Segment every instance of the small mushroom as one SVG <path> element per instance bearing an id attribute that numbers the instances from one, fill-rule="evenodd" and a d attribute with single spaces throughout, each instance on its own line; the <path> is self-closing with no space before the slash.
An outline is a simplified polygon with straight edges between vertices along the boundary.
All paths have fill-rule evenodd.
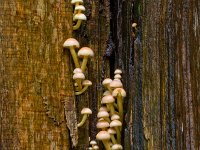
<path id="1" fill-rule="evenodd" d="M 118 69 L 116 69 L 114 73 L 115 74 L 122 74 L 122 70 Z"/>
<path id="2" fill-rule="evenodd" d="M 113 144 L 116 144 L 117 142 L 114 135 L 115 134 L 117 133 L 115 129 L 111 128 L 110 128 L 107 130 L 111 137 L 111 140 Z"/>
<path id="3" fill-rule="evenodd" d="M 108 109 L 110 110 L 110 114 L 112 115 L 116 113 L 115 112 L 114 105 L 113 105 L 115 101 L 114 97 L 112 95 L 108 95 L 103 97 L 101 102 L 103 103 L 101 104 L 106 104 Z"/>
<path id="4" fill-rule="evenodd" d="M 122 150 L 123 149 L 122 145 L 118 144 L 114 144 L 111 149 L 114 150 Z"/>
<path id="5" fill-rule="evenodd" d="M 87 62 L 90 57 L 94 57 L 94 53 L 93 50 L 88 47 L 82 47 L 78 52 L 78 57 L 83 58 L 83 61 L 81 67 L 82 71 L 84 72 L 86 68 Z"/>
<path id="6" fill-rule="evenodd" d="M 81 112 L 82 115 L 83 113 L 83 117 L 81 121 L 77 126 L 80 127 L 84 124 L 88 117 L 88 115 L 92 114 L 92 113 L 91 109 L 87 108 L 83 108 Z"/>
<path id="7" fill-rule="evenodd" d="M 102 83 L 104 87 L 105 86 L 111 93 L 112 91 L 110 87 L 110 83 L 112 82 L 112 79 L 108 78 L 105 78 L 107 79 L 104 79 Z"/>
<path id="8" fill-rule="evenodd" d="M 110 127 L 114 127 L 117 133 L 117 142 L 120 143 L 121 143 L 121 137 L 120 128 L 122 125 L 122 123 L 118 120 L 113 120 L 112 122 L 111 120 Z"/>
<path id="9" fill-rule="evenodd" d="M 111 92 L 107 90 L 108 91 L 106 91 L 102 94 L 104 95 L 102 96 L 111 95 Z"/>
<path id="10" fill-rule="evenodd" d="M 71 3 L 72 4 L 76 6 L 80 6 L 78 5 L 83 3 L 83 0 L 72 0 Z"/>
<path id="11" fill-rule="evenodd" d="M 79 6 L 75 6 L 75 9 L 74 14 L 78 13 L 82 13 L 82 11 L 85 11 L 85 7 L 82 5 L 77 5 Z"/>
<path id="12" fill-rule="evenodd" d="M 103 143 L 106 149 L 107 150 L 111 150 L 109 143 L 110 138 L 111 138 L 109 133 L 106 131 L 101 131 L 96 135 L 96 139 L 99 140 L 101 140 Z"/>
<path id="13" fill-rule="evenodd" d="M 85 79 L 85 75 L 84 74 L 80 72 L 81 73 L 75 73 L 73 76 L 74 81 L 75 80 L 78 85 L 78 90 L 80 91 L 82 88 L 82 83 L 81 85 L 83 79 L 84 80 Z"/>
<path id="14" fill-rule="evenodd" d="M 114 120 L 119 120 L 120 118 L 120 116 L 116 114 L 113 114 L 111 117 L 112 122 Z"/>
<path id="15" fill-rule="evenodd" d="M 118 79 L 114 79 L 110 84 L 111 89 L 119 88 L 123 87 L 123 86 L 120 80 Z"/>
<path id="16" fill-rule="evenodd" d="M 100 149 L 99 148 L 99 146 L 98 145 L 94 145 L 93 149 L 96 150 Z"/>
<path id="17" fill-rule="evenodd" d="M 66 40 L 63 45 L 64 48 L 69 48 L 70 50 L 70 52 L 71 54 L 76 68 L 80 68 L 79 62 L 75 51 L 75 48 L 79 48 L 80 47 L 79 43 L 76 39 L 72 38 L 70 38 Z"/>
<path id="18" fill-rule="evenodd" d="M 80 91 L 75 93 L 75 95 L 79 95 L 86 91 L 88 88 L 88 87 L 92 85 L 92 82 L 88 80 L 84 80 L 82 83 L 82 85 L 85 87 Z"/>
<path id="19" fill-rule="evenodd" d="M 110 125 L 108 124 L 110 123 L 105 120 L 99 120 L 96 125 L 97 128 L 102 130 L 106 130 Z"/>
<path id="20" fill-rule="evenodd" d="M 117 104 L 119 112 L 121 122 L 122 120 L 123 122 L 123 100 L 125 96 L 126 98 L 126 93 L 124 89 L 122 88 L 115 88 L 117 89 L 113 90 L 113 94 L 112 92 L 113 97 L 117 97 Z"/>
<path id="21" fill-rule="evenodd" d="M 106 111 L 99 111 L 97 115 L 97 118 L 102 118 L 108 122 L 110 122 L 109 115 L 110 114 Z"/>
<path id="22" fill-rule="evenodd" d="M 114 77 L 114 79 L 121 79 L 121 75 L 120 74 L 116 74 Z"/>
<path id="23" fill-rule="evenodd" d="M 91 144 L 93 149 L 96 144 L 97 146 L 97 142 L 93 140 L 91 141 L 90 142 L 90 146 Z"/>
<path id="24" fill-rule="evenodd" d="M 75 20 L 79 20 L 75 23 L 77 24 L 73 26 L 73 30 L 75 30 L 79 29 L 80 26 L 82 21 L 85 20 L 87 20 L 86 16 L 84 14 L 80 13 L 77 14 L 76 13 L 73 19 Z"/>
<path id="25" fill-rule="evenodd" d="M 82 72 L 81 68 L 75 68 L 73 72 L 74 74 L 77 73 L 82 73 Z"/>

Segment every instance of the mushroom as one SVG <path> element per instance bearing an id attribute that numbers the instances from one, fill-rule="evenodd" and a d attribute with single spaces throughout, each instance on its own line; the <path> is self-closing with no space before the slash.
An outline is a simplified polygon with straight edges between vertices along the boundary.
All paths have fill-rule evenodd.
<path id="1" fill-rule="evenodd" d="M 82 5 L 77 5 L 79 6 L 75 6 L 75 9 L 74 14 L 78 13 L 82 13 L 80 12 L 85 11 L 85 7 Z"/>
<path id="2" fill-rule="evenodd" d="M 111 150 L 109 143 L 110 138 L 111 138 L 109 133 L 106 131 L 101 131 L 96 135 L 96 139 L 99 140 L 101 140 L 103 143 L 106 149 L 107 150 Z"/>
<path id="3" fill-rule="evenodd" d="M 99 108 L 99 111 L 107 111 L 108 113 L 108 110 L 106 106 L 103 106 Z"/>
<path id="4" fill-rule="evenodd" d="M 107 78 L 103 80 L 102 84 L 111 92 L 112 92 L 111 87 L 110 89 L 110 84 L 112 81 L 112 79 L 108 78 Z"/>
<path id="5" fill-rule="evenodd" d="M 71 54 L 76 68 L 80 68 L 80 67 L 77 56 L 75 50 L 75 48 L 79 48 L 80 47 L 79 43 L 76 39 L 72 38 L 70 38 L 66 40 L 63 45 L 64 48 L 69 48 L 70 50 L 70 52 Z"/>
<path id="6" fill-rule="evenodd" d="M 81 23 L 83 20 L 87 20 L 86 16 L 84 14 L 80 13 L 76 14 L 75 14 L 73 19 L 75 20 L 79 20 L 75 23 L 77 24 L 73 26 L 73 30 L 76 30 L 80 27 Z"/>
<path id="7" fill-rule="evenodd" d="M 83 62 L 82 63 L 81 68 L 83 72 L 85 71 L 87 63 L 89 57 L 93 57 L 94 56 L 94 52 L 92 51 L 93 50 L 88 47 L 82 47 L 78 52 L 78 57 L 83 58 Z"/>
<path id="8" fill-rule="evenodd" d="M 114 136 L 115 133 L 116 135 L 116 130 L 112 128 L 110 128 L 107 130 L 111 137 L 111 140 L 113 144 L 116 144 L 117 142 Z"/>
<path id="9" fill-rule="evenodd" d="M 111 117 L 112 122 L 114 120 L 119 120 L 120 118 L 120 116 L 116 114 L 113 114 Z"/>
<path id="10" fill-rule="evenodd" d="M 123 86 L 120 80 L 118 79 L 114 79 L 110 84 L 111 89 L 119 88 L 123 87 Z"/>
<path id="11" fill-rule="evenodd" d="M 89 147 L 88 150 L 93 150 L 93 148 L 91 147 Z"/>
<path id="12" fill-rule="evenodd" d="M 82 85 L 85 87 L 80 91 L 75 93 L 75 95 L 79 95 L 86 91 L 88 88 L 88 87 L 92 85 L 92 82 L 88 80 L 84 80 L 82 83 Z"/>
<path id="13" fill-rule="evenodd" d="M 116 69 L 114 73 L 115 74 L 122 74 L 122 70 L 118 69 Z"/>
<path id="14" fill-rule="evenodd" d="M 99 120 L 96 125 L 97 128 L 102 130 L 106 130 L 109 126 L 109 122 L 108 122 L 105 120 Z"/>
<path id="15" fill-rule="evenodd" d="M 82 115 L 83 113 L 83 117 L 81 121 L 77 126 L 80 127 L 84 124 L 87 119 L 88 115 L 92 114 L 92 113 L 91 109 L 87 108 L 83 108 L 81 112 Z"/>
<path id="16" fill-rule="evenodd" d="M 72 4 L 76 6 L 80 6 L 78 5 L 83 3 L 83 0 L 72 0 L 71 3 Z"/>
<path id="17" fill-rule="evenodd" d="M 117 104 L 119 112 L 120 120 L 123 121 L 123 98 L 126 97 L 126 93 L 124 89 L 122 88 L 115 88 L 117 89 L 113 90 L 113 94 L 112 92 L 113 97 L 117 97 Z"/>
<path id="18" fill-rule="evenodd" d="M 93 149 L 94 147 L 97 143 L 96 141 L 92 140 L 91 142 L 90 140 L 90 146 L 91 144 Z"/>
<path id="19" fill-rule="evenodd" d="M 97 115 L 97 118 L 102 118 L 108 122 L 110 122 L 109 115 L 110 114 L 106 111 L 99 111 Z"/>
<path id="20" fill-rule="evenodd" d="M 122 145 L 118 144 L 114 144 L 111 149 L 114 150 L 122 150 L 123 149 Z"/>
<path id="21" fill-rule="evenodd" d="M 82 83 L 81 85 L 82 80 L 86 79 L 85 78 L 85 75 L 84 74 L 80 72 L 81 73 L 75 73 L 73 76 L 74 81 L 75 80 L 78 85 L 78 90 L 80 91 L 82 88 Z"/>
<path id="22" fill-rule="evenodd" d="M 121 79 L 121 75 L 120 74 L 116 74 L 114 77 L 114 79 Z"/>
<path id="23" fill-rule="evenodd" d="M 102 94 L 104 95 L 102 96 L 111 95 L 111 92 L 107 90 L 108 91 L 106 91 Z"/>
<path id="24" fill-rule="evenodd" d="M 108 109 L 110 110 L 110 114 L 112 115 L 116 113 L 115 112 L 114 105 L 113 105 L 115 101 L 114 97 L 112 95 L 108 95 L 103 97 L 101 102 L 102 104 L 106 104 Z"/>
<path id="25" fill-rule="evenodd" d="M 121 143 L 121 137 L 120 128 L 122 125 L 122 123 L 118 120 L 113 120 L 112 122 L 111 120 L 110 127 L 114 127 L 117 133 L 117 142 L 120 143 Z"/>
<path id="26" fill-rule="evenodd" d="M 82 72 L 81 68 L 75 68 L 73 72 L 74 74 L 77 73 L 82 73 Z"/>
<path id="27" fill-rule="evenodd" d="M 100 149 L 99 148 L 99 146 L 98 145 L 94 145 L 93 149 L 96 150 Z"/>
<path id="28" fill-rule="evenodd" d="M 132 26 L 134 28 L 136 28 L 137 24 L 138 23 L 133 23 Z"/>

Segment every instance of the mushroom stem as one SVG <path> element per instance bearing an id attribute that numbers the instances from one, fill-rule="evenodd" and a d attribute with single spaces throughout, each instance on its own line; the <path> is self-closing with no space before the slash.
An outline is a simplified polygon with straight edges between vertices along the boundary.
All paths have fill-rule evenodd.
<path id="1" fill-rule="evenodd" d="M 76 24 L 76 25 L 73 26 L 73 30 L 76 30 L 80 27 L 82 20 L 78 20 Z"/>
<path id="2" fill-rule="evenodd" d="M 80 68 L 80 66 L 78 60 L 77 55 L 74 49 L 74 47 L 70 47 L 70 52 L 71 54 L 76 68 Z"/>
<path id="3" fill-rule="evenodd" d="M 123 102 L 121 93 L 119 93 L 117 97 L 117 104 L 119 112 L 120 120 L 122 123 L 123 121 Z"/>
<path id="4" fill-rule="evenodd" d="M 81 91 L 82 88 L 81 79 L 76 79 L 76 84 L 77 82 L 78 88 L 77 86 L 78 91 Z"/>
<path id="5" fill-rule="evenodd" d="M 108 90 L 112 93 L 112 89 L 110 88 L 109 84 L 106 86 Z"/>
<path id="6" fill-rule="evenodd" d="M 110 115 L 111 117 L 114 113 L 115 115 L 115 110 L 113 104 L 114 103 L 109 103 L 111 104 L 107 104 L 108 111 L 109 109 L 110 111 Z"/>
<path id="7" fill-rule="evenodd" d="M 115 129 L 117 133 L 117 143 L 121 144 L 121 135 L 120 131 L 118 127 L 115 127 Z"/>
<path id="8" fill-rule="evenodd" d="M 111 140 L 113 144 L 117 144 L 117 142 L 114 136 L 115 135 L 111 135 Z"/>
<path id="9" fill-rule="evenodd" d="M 84 114 L 82 119 L 81 122 L 76 126 L 80 127 L 84 124 L 87 119 L 87 114 Z"/>
<path id="10" fill-rule="evenodd" d="M 102 140 L 103 143 L 106 149 L 107 150 L 111 150 L 109 143 L 107 140 Z"/>
<path id="11" fill-rule="evenodd" d="M 88 59 L 88 56 L 84 56 L 83 61 L 81 67 L 83 73 L 85 71 Z"/>
<path id="12" fill-rule="evenodd" d="M 86 85 L 86 87 L 85 85 L 83 89 L 80 90 L 82 91 L 76 92 L 75 91 L 75 95 L 79 95 L 86 91 L 88 89 L 88 85 Z"/>

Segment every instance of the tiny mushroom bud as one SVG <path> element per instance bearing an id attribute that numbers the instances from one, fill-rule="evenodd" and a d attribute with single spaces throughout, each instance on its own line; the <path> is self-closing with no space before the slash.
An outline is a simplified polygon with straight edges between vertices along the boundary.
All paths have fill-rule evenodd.
<path id="1" fill-rule="evenodd" d="M 112 95 L 108 95 L 103 97 L 101 102 L 103 103 L 101 104 L 106 104 L 108 109 L 110 110 L 111 115 L 115 114 L 115 112 L 114 105 L 113 105 L 115 101 L 114 97 Z"/>
<path id="2" fill-rule="evenodd" d="M 73 76 L 74 81 L 75 80 L 78 85 L 78 90 L 81 90 L 82 88 L 82 83 L 81 85 L 82 80 L 86 79 L 85 78 L 85 75 L 84 74 L 80 72 L 81 73 L 75 73 Z"/>
<path id="3" fill-rule="evenodd" d="M 115 74 L 122 74 L 122 71 L 120 69 L 116 69 L 114 73 Z"/>
<path id="4" fill-rule="evenodd" d="M 81 91 L 75 93 L 75 95 L 79 95 L 86 91 L 88 87 L 92 85 L 92 82 L 88 80 L 84 80 L 82 83 L 84 87 Z"/>
<path id="5" fill-rule="evenodd" d="M 73 26 L 73 30 L 77 30 L 80 26 L 82 21 L 85 20 L 87 20 L 86 16 L 84 14 L 80 13 L 77 14 L 76 13 L 73 19 L 75 20 L 79 20 L 75 23 L 77 24 Z"/>
<path id="6" fill-rule="evenodd" d="M 119 74 L 117 74 L 113 77 L 116 79 L 121 79 L 121 75 Z"/>
<path id="7" fill-rule="evenodd" d="M 64 48 L 69 48 L 70 50 L 70 52 L 71 54 L 76 68 L 80 68 L 80 67 L 77 56 L 75 50 L 75 48 L 79 48 L 80 47 L 79 43 L 76 39 L 72 38 L 70 38 L 66 40 L 63 45 Z"/>
<path id="8" fill-rule="evenodd" d="M 93 148 L 91 147 L 89 147 L 88 150 L 93 150 Z"/>
<path id="9" fill-rule="evenodd" d="M 119 129 L 122 125 L 122 123 L 118 120 L 114 120 L 110 123 L 110 127 L 114 127 L 117 133 L 117 142 L 120 143 L 121 143 L 121 136 L 120 129 Z"/>
<path id="10" fill-rule="evenodd" d="M 112 91 L 110 87 L 110 84 L 112 81 L 113 80 L 109 78 L 107 78 L 105 79 L 104 80 L 102 83 L 111 93 Z"/>
<path id="11" fill-rule="evenodd" d="M 105 121 L 110 122 L 109 115 L 110 114 L 106 111 L 99 111 L 97 115 L 97 118 L 104 118 L 104 120 L 107 120 Z"/>
<path id="12" fill-rule="evenodd" d="M 113 94 L 112 92 L 113 97 L 117 97 L 117 104 L 119 112 L 121 122 L 122 120 L 123 122 L 123 100 L 125 96 L 126 98 L 126 93 L 124 89 L 122 88 L 115 88 L 117 89 L 113 90 Z"/>
<path id="13" fill-rule="evenodd" d="M 106 149 L 107 150 L 111 150 L 109 143 L 110 138 L 111 138 L 109 133 L 106 131 L 101 131 L 96 135 L 96 139 L 99 140 L 101 140 L 103 143 Z"/>
<path id="14" fill-rule="evenodd" d="M 98 121 L 96 126 L 98 129 L 105 130 L 109 127 L 109 122 L 108 122 L 105 120 L 100 120 L 102 121 Z"/>
<path id="15" fill-rule="evenodd" d="M 118 144 L 114 144 L 112 147 L 112 150 L 122 150 L 123 149 L 122 145 Z"/>
<path id="16" fill-rule="evenodd" d="M 134 28 L 136 28 L 137 24 L 138 23 L 133 23 L 132 26 Z"/>
<path id="17" fill-rule="evenodd" d="M 110 128 L 107 130 L 111 137 L 112 143 L 115 144 L 117 143 L 116 138 L 115 140 L 114 134 L 116 134 L 116 130 L 112 128 Z"/>
<path id="18" fill-rule="evenodd" d="M 81 68 L 84 73 L 87 64 L 88 58 L 93 57 L 94 57 L 94 53 L 93 50 L 88 47 L 82 47 L 78 52 L 78 57 L 83 58 L 83 61 L 81 67 Z"/>
<path id="19" fill-rule="evenodd" d="M 96 150 L 100 149 L 99 148 L 99 146 L 98 145 L 94 145 L 93 149 Z"/>
<path id="20" fill-rule="evenodd" d="M 78 127 L 80 127 L 84 124 L 87 119 L 88 115 L 92 114 L 92 111 L 88 108 L 83 108 L 81 112 L 82 115 L 83 113 L 83 117 L 81 121 L 78 125 Z"/>
<path id="21" fill-rule="evenodd" d="M 72 4 L 76 6 L 80 6 L 78 5 L 83 3 L 83 0 L 72 0 L 71 3 Z"/>

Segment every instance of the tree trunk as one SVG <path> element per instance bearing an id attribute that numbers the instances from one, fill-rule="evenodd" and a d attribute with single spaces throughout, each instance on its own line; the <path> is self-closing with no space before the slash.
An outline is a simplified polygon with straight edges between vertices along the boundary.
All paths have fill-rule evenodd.
<path id="1" fill-rule="evenodd" d="M 200 143 L 200 77 L 200 16 L 200 4 L 198 0 L 178 0 L 174 1 L 170 0 L 145 1 L 133 0 L 99 0 L 94 1 L 84 0 L 85 12 L 88 20 L 82 24 L 80 29 L 72 32 L 72 25 L 73 7 L 69 0 L 52 0 L 48 1 L 42 0 L 35 1 L 1 0 L 0 5 L 1 10 L 0 17 L 0 115 L 0 149 L 72 149 L 83 150 L 89 146 L 89 139 L 94 140 L 98 131 L 96 127 L 97 117 L 96 117 L 104 89 L 101 84 L 104 78 L 109 77 L 113 78 L 115 69 L 120 68 L 123 72 L 123 82 L 127 95 L 124 106 L 125 114 L 122 141 L 125 150 L 138 149 L 200 149 Z M 83 94 L 75 97 L 72 76 L 74 65 L 68 49 L 63 49 L 64 40 L 71 37 L 77 38 L 81 47 L 87 46 L 94 50 L 95 56 L 89 63 L 86 70 L 86 78 L 92 81 L 93 85 Z M 77 129 L 77 124 L 81 119 L 80 111 L 84 107 L 90 107 L 94 113 L 89 117 L 89 122 L 82 127 Z M 136 28 L 132 28 L 133 21 L 138 24 Z"/>

